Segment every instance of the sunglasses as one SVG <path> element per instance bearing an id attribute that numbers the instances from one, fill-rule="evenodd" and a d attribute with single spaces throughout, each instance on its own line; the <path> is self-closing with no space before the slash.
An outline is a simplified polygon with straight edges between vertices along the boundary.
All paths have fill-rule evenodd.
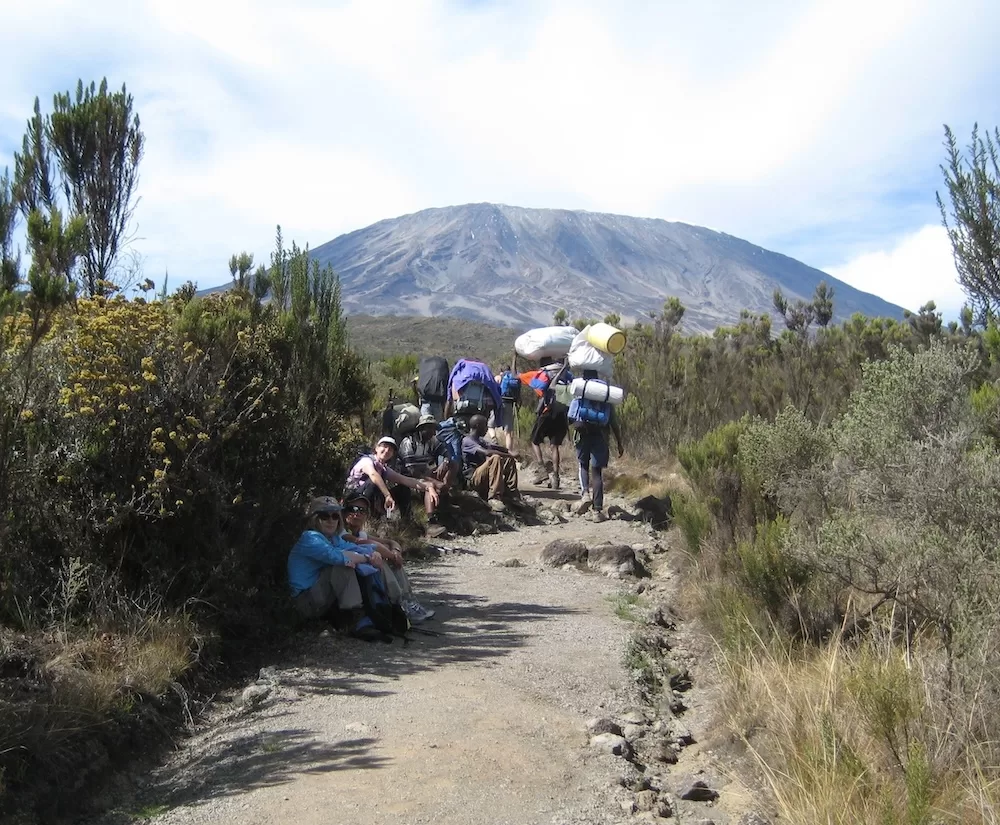
<path id="1" fill-rule="evenodd" d="M 367 513 L 369 508 L 363 505 L 351 505 L 344 508 L 345 512 L 352 513 Z"/>
<path id="2" fill-rule="evenodd" d="M 323 521 L 337 520 L 339 517 L 339 513 L 329 512 L 323 512 L 316 514 L 318 520 Z"/>

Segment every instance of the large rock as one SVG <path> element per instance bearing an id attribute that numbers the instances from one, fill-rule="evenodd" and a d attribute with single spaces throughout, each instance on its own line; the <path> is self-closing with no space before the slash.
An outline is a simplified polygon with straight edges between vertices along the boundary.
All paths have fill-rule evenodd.
<path id="1" fill-rule="evenodd" d="M 594 749 L 609 753 L 613 755 L 628 759 L 632 758 L 633 752 L 631 746 L 623 737 L 612 733 L 601 733 L 591 738 L 590 745 Z"/>
<path id="2" fill-rule="evenodd" d="M 588 549 L 582 542 L 557 539 L 549 543 L 541 552 L 541 562 L 547 566 L 558 567 L 568 564 L 574 564 L 585 563 L 588 558 Z"/>
<path id="3" fill-rule="evenodd" d="M 643 570 L 636 557 L 633 549 L 627 545 L 603 544 L 590 548 L 587 558 L 588 567 L 593 570 L 612 577 L 632 576 L 641 575 Z"/>

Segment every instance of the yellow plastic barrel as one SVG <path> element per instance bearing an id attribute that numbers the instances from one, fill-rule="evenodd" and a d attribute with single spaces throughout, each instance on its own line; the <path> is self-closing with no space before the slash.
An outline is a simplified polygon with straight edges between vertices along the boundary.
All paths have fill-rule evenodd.
<path id="1" fill-rule="evenodd" d="M 624 332 L 606 323 L 600 322 L 590 326 L 587 336 L 588 342 L 595 347 L 613 356 L 619 353 L 626 347 L 626 337 Z"/>

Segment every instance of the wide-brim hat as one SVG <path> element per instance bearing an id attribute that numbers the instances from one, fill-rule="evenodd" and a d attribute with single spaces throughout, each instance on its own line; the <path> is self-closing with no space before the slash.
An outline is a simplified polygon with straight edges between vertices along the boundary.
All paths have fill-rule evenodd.
<path id="1" fill-rule="evenodd" d="M 434 415 L 429 413 L 420 415 L 417 426 L 420 427 L 429 425 L 437 427 L 438 422 Z"/>
<path id="2" fill-rule="evenodd" d="M 311 516 L 321 513 L 340 513 L 342 510 L 341 504 L 334 498 L 330 496 L 321 496 L 313 499 L 308 505 L 306 515 Z"/>

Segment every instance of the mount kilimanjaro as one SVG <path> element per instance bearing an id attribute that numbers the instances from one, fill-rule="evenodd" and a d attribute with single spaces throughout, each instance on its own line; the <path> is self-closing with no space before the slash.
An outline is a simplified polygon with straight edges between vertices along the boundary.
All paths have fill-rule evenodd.
<path id="1" fill-rule="evenodd" d="M 311 255 L 323 265 L 328 264 L 340 275 L 344 308 L 348 314 L 450 316 L 520 328 L 549 324 L 556 309 L 565 308 L 571 317 L 602 317 L 614 311 L 627 321 L 660 311 L 666 297 L 677 296 L 687 309 L 683 325 L 689 330 L 706 331 L 736 320 L 743 308 L 756 312 L 772 311 L 773 292 L 779 288 L 789 300 L 810 299 L 816 286 L 824 279 L 834 290 L 835 319 L 846 319 L 857 311 L 869 316 L 901 317 L 902 309 L 793 259 L 732 236 L 684 223 L 579 211 L 522 208 L 488 203 L 425 210 L 380 222 L 339 237 L 312 250 Z"/>

